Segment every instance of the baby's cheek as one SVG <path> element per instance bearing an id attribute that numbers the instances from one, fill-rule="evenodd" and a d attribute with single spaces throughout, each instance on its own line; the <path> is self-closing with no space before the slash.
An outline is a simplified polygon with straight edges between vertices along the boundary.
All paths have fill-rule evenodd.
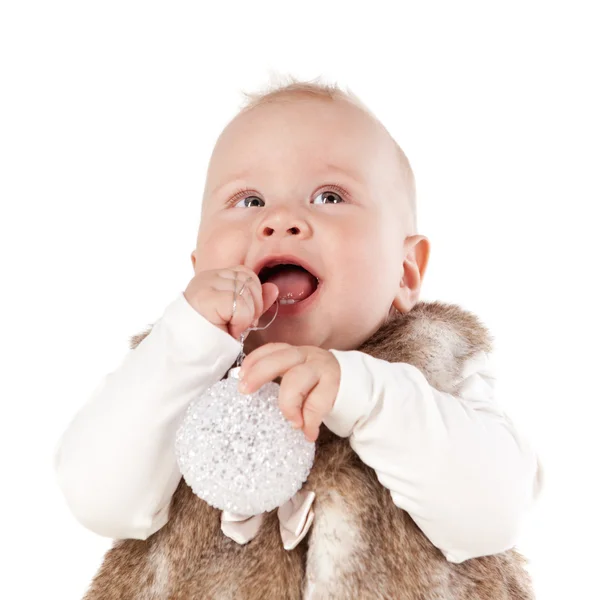
<path id="1" fill-rule="evenodd" d="M 199 237 L 197 251 L 197 261 L 201 269 L 208 269 L 225 267 L 229 267 L 241 264 L 245 261 L 248 247 L 248 237 L 247 232 L 240 228 L 231 226 L 227 227 L 219 227 L 207 228 Z"/>
<path id="2" fill-rule="evenodd" d="M 346 320 L 354 322 L 355 327 L 360 323 L 369 329 L 387 314 L 394 296 L 395 286 L 395 277 L 390 258 L 383 255 L 376 244 L 374 248 L 366 247 L 355 249 L 344 263 L 344 271 L 339 273 L 341 277 L 343 301 L 349 303 L 344 310 Z"/>

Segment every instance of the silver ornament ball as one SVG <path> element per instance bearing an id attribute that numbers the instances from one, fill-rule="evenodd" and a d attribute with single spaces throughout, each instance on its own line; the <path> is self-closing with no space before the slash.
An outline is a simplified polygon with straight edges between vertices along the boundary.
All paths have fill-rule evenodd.
<path id="1" fill-rule="evenodd" d="M 290 499 L 302 486 L 308 476 L 314 460 L 315 444 L 307 440 L 301 430 L 293 428 L 278 407 L 279 384 L 269 382 L 253 394 L 244 395 L 237 391 L 239 367 L 229 370 L 228 378 L 217 382 L 189 404 L 182 422 L 176 433 L 175 454 L 182 475 L 195 494 L 214 507 L 249 516 L 272 510 Z"/>

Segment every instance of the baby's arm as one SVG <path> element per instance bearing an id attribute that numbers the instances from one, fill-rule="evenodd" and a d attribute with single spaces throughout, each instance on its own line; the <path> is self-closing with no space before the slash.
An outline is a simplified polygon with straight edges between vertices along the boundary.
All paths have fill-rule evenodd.
<path id="1" fill-rule="evenodd" d="M 470 558 L 498 553 L 513 547 L 517 540 L 523 518 L 540 494 L 543 484 L 542 463 L 532 447 L 502 410 L 494 396 L 494 378 L 490 356 L 482 351 L 465 366 L 463 387 L 460 398 L 433 388 L 419 369 L 407 363 L 392 363 L 372 357 L 362 352 L 332 350 L 341 365 L 341 383 L 332 412 L 324 419 L 325 425 L 339 436 L 349 437 L 351 445 L 363 462 L 375 470 L 379 480 L 390 492 L 395 504 L 408 512 L 422 531 L 450 562 L 458 563 Z"/>
<path id="2" fill-rule="evenodd" d="M 239 353 L 240 345 L 233 337 L 207 320 L 190 305 L 182 292 L 167 307 L 150 332 L 135 349 L 128 353 L 119 367 L 104 377 L 87 402 L 75 416 L 57 444 L 54 456 L 54 465 L 58 483 L 73 514 L 84 526 L 100 535 L 116 539 L 146 539 L 167 523 L 170 500 L 181 478 L 174 452 L 175 433 L 190 401 L 209 386 L 222 378 Z"/>

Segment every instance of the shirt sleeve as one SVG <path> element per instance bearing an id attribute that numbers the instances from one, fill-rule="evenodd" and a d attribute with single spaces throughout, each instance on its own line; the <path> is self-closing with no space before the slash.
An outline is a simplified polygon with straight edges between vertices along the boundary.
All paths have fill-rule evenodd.
<path id="1" fill-rule="evenodd" d="M 104 376 L 87 401 L 77 413 L 61 436 L 55 448 L 53 462 L 58 484 L 72 513 L 79 522 L 99 535 L 115 539 L 146 539 L 167 523 L 170 500 L 181 478 L 174 451 L 175 434 L 190 401 L 212 384 L 220 380 L 234 361 L 240 350 L 239 342 L 207 320 L 192 307 L 182 292 L 167 307 L 148 335 L 127 354 L 118 368 Z"/>
<path id="2" fill-rule="evenodd" d="M 374 469 L 381 484 L 388 488 L 395 504 L 408 512 L 420 529 L 451 563 L 459 563 L 471 558 L 499 553 L 515 546 L 523 519 L 540 495 L 543 485 L 543 468 L 539 457 L 527 440 L 504 412 L 494 396 L 493 356 L 482 351 L 465 364 L 462 390 L 459 397 L 441 392 L 430 385 L 421 371 L 408 363 L 391 363 L 358 351 L 332 350 L 341 367 L 340 387 L 332 411 L 324 421 L 325 425 L 337 435 L 350 438 L 350 444 L 362 461 Z"/>

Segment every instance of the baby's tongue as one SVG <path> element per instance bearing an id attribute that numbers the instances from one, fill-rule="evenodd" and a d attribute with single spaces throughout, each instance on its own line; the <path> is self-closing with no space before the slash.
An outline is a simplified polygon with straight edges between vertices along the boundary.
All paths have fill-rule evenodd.
<path id="1" fill-rule="evenodd" d="M 291 265 L 287 265 L 276 270 L 273 274 L 268 277 L 267 281 L 274 283 L 279 288 L 279 299 L 285 299 L 299 301 L 309 296 L 315 291 L 317 284 L 316 280 L 312 275 L 302 268 Z"/>

